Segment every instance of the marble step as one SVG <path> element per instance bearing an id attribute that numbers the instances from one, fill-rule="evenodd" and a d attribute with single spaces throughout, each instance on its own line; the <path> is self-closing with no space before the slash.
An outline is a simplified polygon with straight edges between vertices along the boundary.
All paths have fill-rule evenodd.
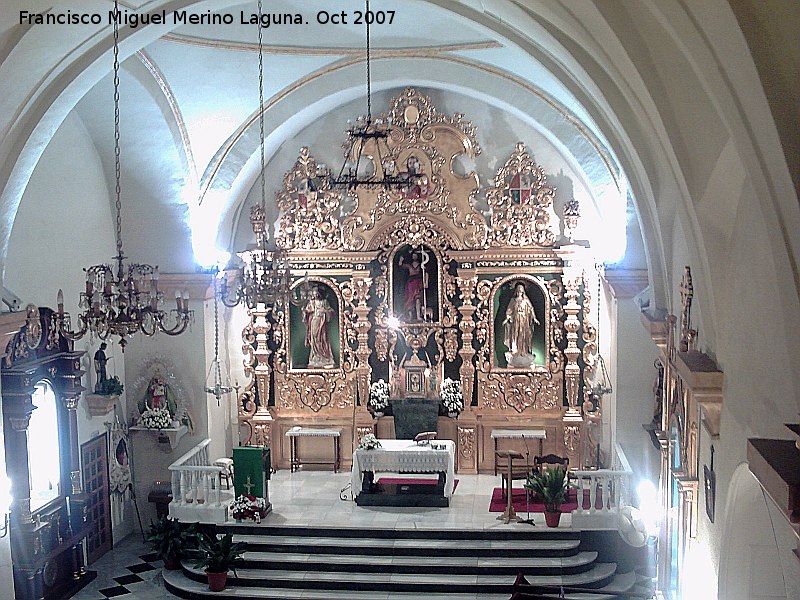
<path id="1" fill-rule="evenodd" d="M 372 591 L 389 593 L 394 591 L 415 592 L 419 594 L 456 592 L 465 593 L 510 593 L 516 575 L 488 575 L 470 574 L 466 575 L 445 573 L 433 574 L 362 573 L 264 570 L 238 568 L 235 575 L 231 573 L 228 580 L 229 586 L 244 594 L 251 589 L 260 587 L 285 588 L 288 595 L 299 589 Z M 607 585 L 612 579 L 616 570 L 616 563 L 595 563 L 590 570 L 581 573 L 564 575 L 525 575 L 531 585 L 583 587 L 597 588 Z M 205 573 L 184 563 L 183 572 L 188 578 L 201 582 L 206 580 Z"/>
<path id="2" fill-rule="evenodd" d="M 616 574 L 607 585 L 594 589 L 590 592 L 569 592 L 565 593 L 565 600 L 613 600 L 620 598 L 619 594 L 624 594 L 630 592 L 641 594 L 643 598 L 653 596 L 647 596 L 637 585 L 637 575 L 633 572 Z M 557 593 L 552 595 L 557 597 Z"/>
<path id="3" fill-rule="evenodd" d="M 190 580 L 179 571 L 164 571 L 164 581 L 166 589 L 177 596 L 184 598 L 222 598 L 280 600 L 422 600 L 487 600 L 508 600 L 510 593 L 494 594 L 477 594 L 473 592 L 446 594 L 427 593 L 422 596 L 417 592 L 385 592 L 346 590 L 313 590 L 300 588 L 288 589 L 228 587 L 221 592 L 211 592 L 206 582 Z"/>
<path id="4" fill-rule="evenodd" d="M 234 534 L 234 541 L 247 543 L 249 551 L 320 554 L 416 556 L 429 556 L 436 554 L 465 557 L 481 554 L 489 554 L 495 557 L 516 557 L 520 556 L 557 557 L 571 556 L 579 553 L 580 539 L 551 539 L 493 540 L 401 539 L 362 537 L 355 542 L 336 537 L 314 537 L 287 535 L 276 535 L 272 536 Z"/>
<path id="5" fill-rule="evenodd" d="M 509 574 L 515 575 L 520 572 L 535 574 L 572 574 L 590 569 L 597 557 L 597 552 L 581 552 L 572 556 L 558 557 L 519 556 L 511 557 L 457 557 L 449 555 L 435 556 L 408 556 L 374 555 L 365 560 L 364 555 L 342 555 L 275 552 L 246 552 L 243 556 L 244 562 L 242 567 L 254 569 L 386 573 Z"/>
<path id="6" fill-rule="evenodd" d="M 422 527 L 412 524 L 405 527 L 399 522 L 396 528 L 333 527 L 315 526 L 280 526 L 270 525 L 265 522 L 259 525 L 250 522 L 241 524 L 226 523 L 217 527 L 217 532 L 246 535 L 267 536 L 278 536 L 360 538 L 421 539 L 467 540 L 478 539 L 486 540 L 555 539 L 580 539 L 580 530 L 539 527 L 529 527 L 522 529 L 504 529 L 496 528 L 467 530 L 455 529 L 441 529 Z"/>

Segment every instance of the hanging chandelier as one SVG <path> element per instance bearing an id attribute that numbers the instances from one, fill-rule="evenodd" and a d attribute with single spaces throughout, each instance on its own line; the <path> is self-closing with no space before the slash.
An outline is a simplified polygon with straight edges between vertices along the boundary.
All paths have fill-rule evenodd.
<path id="1" fill-rule="evenodd" d="M 219 407 L 222 396 L 231 392 L 234 389 L 230 386 L 230 382 L 224 386 L 222 382 L 221 369 L 219 357 L 219 321 L 218 306 L 219 302 L 218 289 L 218 277 L 215 272 L 213 284 L 214 290 L 214 359 L 210 367 L 206 380 L 213 369 L 214 375 L 214 383 L 213 387 L 206 387 L 205 391 L 215 397 Z"/>
<path id="2" fill-rule="evenodd" d="M 256 240 L 255 244 L 244 251 L 237 254 L 244 264 L 236 271 L 233 288 L 229 288 L 227 278 L 223 278 L 220 298 L 225 306 L 232 307 L 242 303 L 252 309 L 259 305 L 274 306 L 288 295 L 290 272 L 289 262 L 285 252 L 279 248 L 273 250 L 269 249 L 269 231 L 266 212 L 265 144 L 263 58 L 263 29 L 259 24 L 258 28 L 259 118 L 260 146 L 260 202 L 250 209 L 250 221 Z M 262 0 L 258 1 L 259 23 L 262 15 Z"/>
<path id="3" fill-rule="evenodd" d="M 183 333 L 189 325 L 193 312 L 189 310 L 188 292 L 176 292 L 176 308 L 168 312 L 162 308 L 163 295 L 158 288 L 159 272 L 157 266 L 137 263 L 126 263 L 123 248 L 121 218 L 121 189 L 119 83 L 119 31 L 118 18 L 113 22 L 113 57 L 115 189 L 116 228 L 115 232 L 117 253 L 112 264 L 100 264 L 84 269 L 86 274 L 85 291 L 80 294 L 77 331 L 72 329 L 70 314 L 64 311 L 64 291 L 59 290 L 57 300 L 58 307 L 55 317 L 59 332 L 70 340 L 77 340 L 89 333 L 104 341 L 112 336 L 119 336 L 119 344 L 123 351 L 128 340 L 138 332 L 151 337 L 159 332 L 174 336 Z M 174 314 L 174 325 L 168 326 L 170 312 Z M 114 0 L 114 12 L 118 14 L 118 0 Z"/>
<path id="4" fill-rule="evenodd" d="M 408 177 L 403 177 L 398 171 L 387 142 L 392 123 L 379 118 L 373 120 L 371 109 L 371 68 L 370 19 L 365 17 L 366 29 L 366 83 L 367 113 L 366 117 L 361 117 L 346 131 L 348 138 L 344 145 L 345 151 L 345 161 L 337 176 L 329 175 L 329 181 L 332 188 L 352 190 L 358 187 L 396 189 L 405 188 L 408 184 Z M 370 15 L 369 0 L 365 0 L 365 16 Z M 372 165 L 373 172 L 363 172 Z M 375 154 L 369 156 L 368 151 Z"/>

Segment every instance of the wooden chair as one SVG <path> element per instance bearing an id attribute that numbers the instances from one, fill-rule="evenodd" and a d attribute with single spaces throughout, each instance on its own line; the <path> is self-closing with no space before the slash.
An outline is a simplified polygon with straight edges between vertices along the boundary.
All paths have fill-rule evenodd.
<path id="1" fill-rule="evenodd" d="M 534 459 L 534 469 L 537 473 L 540 472 L 543 466 L 551 466 L 560 465 L 564 467 L 565 471 L 569 472 L 569 461 L 568 457 L 562 457 L 552 454 L 541 456 L 536 456 Z"/>
<path id="2" fill-rule="evenodd" d="M 505 458 L 507 451 L 497 451 L 497 464 L 501 477 L 501 484 L 502 496 L 504 499 L 506 495 L 507 483 L 508 479 L 515 480 L 527 480 L 528 476 L 533 470 L 533 465 L 527 465 L 524 456 L 520 453 L 516 453 L 507 460 L 511 460 L 511 467 L 509 471 L 509 466 Z"/>
<path id="3" fill-rule="evenodd" d="M 219 473 L 220 489 L 223 480 L 225 481 L 226 489 L 230 489 L 230 485 L 233 480 L 233 459 L 225 457 L 227 458 L 221 458 L 214 461 L 214 466 L 222 467 L 224 469 Z"/>

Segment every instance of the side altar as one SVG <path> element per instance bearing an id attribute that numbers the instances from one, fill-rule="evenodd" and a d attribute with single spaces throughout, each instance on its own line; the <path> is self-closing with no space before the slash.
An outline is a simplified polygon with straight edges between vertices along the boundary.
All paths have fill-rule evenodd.
<path id="1" fill-rule="evenodd" d="M 275 305 L 252 308 L 243 335 L 249 381 L 238 399 L 241 444 L 270 446 L 275 468 L 290 468 L 289 430 L 297 426 L 338 429 L 343 469 L 351 469 L 351 452 L 365 433 L 395 438 L 396 416 L 375 417 L 367 408 L 371 382 L 388 381 L 391 399 L 428 399 L 438 406 L 435 422 L 440 437 L 455 443 L 455 468 L 462 473 L 494 472 L 495 429 L 544 430 L 541 452 L 568 456 L 571 465 L 591 466 L 597 443 L 595 432 L 601 416 L 590 392 L 596 358 L 596 329 L 589 319 L 592 308 L 581 265 L 587 249 L 570 241 L 580 213 L 576 200 L 568 201 L 556 212 L 554 188 L 548 187 L 544 170 L 533 161 L 522 142 L 515 146 L 478 198 L 480 178 L 476 172 L 461 173 L 456 159 L 471 160 L 481 152 L 474 125 L 459 114 L 451 117 L 439 113 L 427 96 L 409 87 L 394 99 L 380 120 L 388 129 L 387 150 L 376 151 L 377 138 L 365 138 L 351 149 L 369 158 L 368 172 L 398 176 L 405 184 L 391 188 L 363 186 L 347 190 L 333 189 L 308 147 L 302 149 L 296 163 L 286 174 L 277 202 L 280 213 L 276 243 L 290 267 L 290 294 Z M 441 386 L 446 377 L 461 382 L 465 408 L 455 419 L 440 406 Z M 330 442 L 301 438 L 299 451 L 310 459 L 330 454 Z M 250 216 L 256 236 L 271 228 L 262 209 L 255 205 Z"/>

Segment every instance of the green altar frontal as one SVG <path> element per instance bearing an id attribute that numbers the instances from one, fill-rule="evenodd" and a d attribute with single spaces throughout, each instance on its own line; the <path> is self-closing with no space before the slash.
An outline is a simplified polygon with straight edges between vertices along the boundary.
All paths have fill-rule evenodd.
<path id="1" fill-rule="evenodd" d="M 271 470 L 271 460 L 270 447 L 233 447 L 234 471 L 234 487 L 236 495 L 248 494 L 269 500 L 268 486 Z"/>

